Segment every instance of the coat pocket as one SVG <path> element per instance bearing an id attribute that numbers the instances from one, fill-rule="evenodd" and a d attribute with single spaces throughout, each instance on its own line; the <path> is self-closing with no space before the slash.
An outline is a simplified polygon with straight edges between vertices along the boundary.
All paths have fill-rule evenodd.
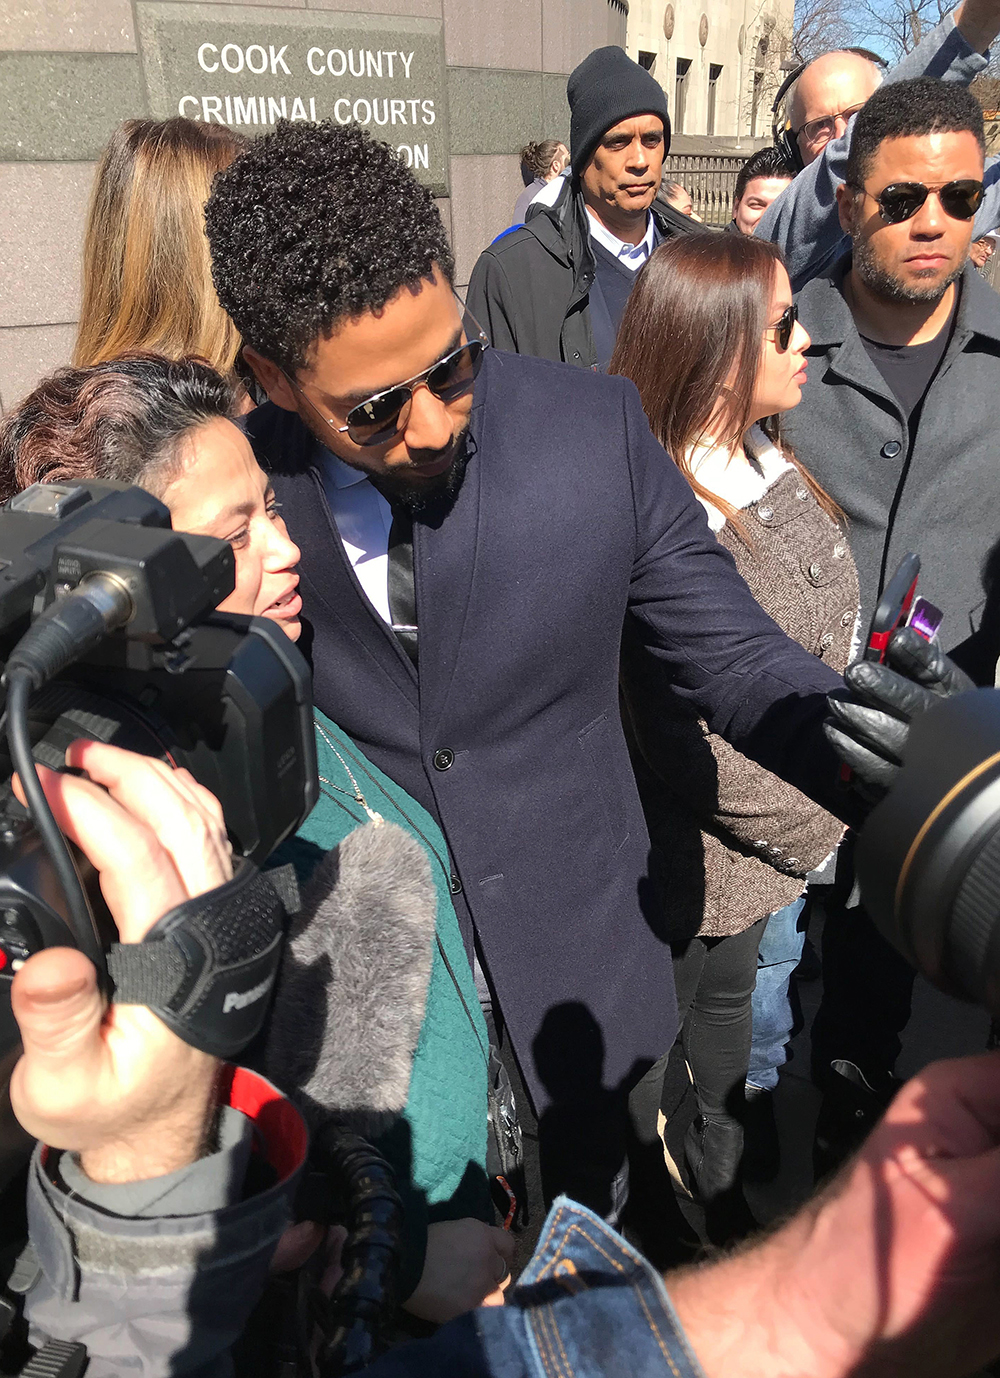
<path id="1" fill-rule="evenodd" d="M 606 712 L 586 726 L 578 735 L 578 740 L 585 757 L 591 784 L 600 800 L 613 852 L 618 853 L 629 837 L 629 812 L 621 777 L 622 771 L 631 771 L 619 721 L 612 722 Z"/>

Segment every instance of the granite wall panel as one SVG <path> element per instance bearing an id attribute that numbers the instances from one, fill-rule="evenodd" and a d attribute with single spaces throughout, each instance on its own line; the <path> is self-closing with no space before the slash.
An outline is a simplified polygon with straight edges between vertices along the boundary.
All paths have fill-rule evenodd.
<path id="1" fill-rule="evenodd" d="M 0 97 L 5 115 L 0 127 L 0 163 L 19 161 L 91 161 L 98 157 L 113 129 L 124 119 L 147 113 L 146 101 L 138 57 L 127 54 L 0 52 Z"/>
<path id="2" fill-rule="evenodd" d="M 0 221 L 0 327 L 73 322 L 78 318 L 80 287 L 80 255 L 94 168 L 92 164 L 19 163 L 0 166 L 0 203 L 5 209 Z"/>
<path id="3" fill-rule="evenodd" d="M 442 0 L 306 0 L 306 7 L 310 9 L 352 11 L 364 13 L 400 15 L 429 18 L 442 18 Z"/>
<path id="4" fill-rule="evenodd" d="M 569 73 L 594 49 L 608 44 L 610 38 L 607 2 L 581 4 L 579 0 L 541 0 L 542 12 L 540 65 L 543 71 Z"/>
<path id="5" fill-rule="evenodd" d="M 63 51 L 136 52 L 132 8 L 129 0 L 6 0 L 0 6 L 0 51 Z"/>
<path id="6" fill-rule="evenodd" d="M 509 153 L 518 151 L 528 139 L 537 139 L 544 131 L 541 75 L 534 72 L 448 67 L 448 91 L 452 155 Z"/>
<path id="7" fill-rule="evenodd" d="M 541 67 L 542 31 L 541 13 L 543 0 L 500 0 L 499 6 L 496 0 L 443 0 L 446 59 L 449 65 L 538 71 Z"/>
<path id="8" fill-rule="evenodd" d="M 557 138 L 569 145 L 570 113 L 566 95 L 566 76 L 561 73 L 542 73 L 542 123 L 545 137 Z"/>
<path id="9" fill-rule="evenodd" d="M 523 188 L 517 155 L 465 155 L 451 158 L 452 216 L 452 242 L 456 260 L 456 282 L 463 287 L 467 284 L 474 264 L 480 253 L 499 233 L 510 225 L 514 203 Z"/>
<path id="10" fill-rule="evenodd" d="M 46 375 L 56 368 L 69 362 L 76 336 L 75 323 L 27 327 L 0 328 L 0 406 L 7 411 L 16 404 Z"/>

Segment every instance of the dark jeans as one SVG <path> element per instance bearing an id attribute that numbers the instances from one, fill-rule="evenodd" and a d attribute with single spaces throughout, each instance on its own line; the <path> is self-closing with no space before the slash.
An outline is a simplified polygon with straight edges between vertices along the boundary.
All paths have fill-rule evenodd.
<path id="1" fill-rule="evenodd" d="M 767 921 L 766 915 L 740 934 L 718 938 L 695 938 L 674 947 L 674 974 L 683 1049 L 692 1074 L 701 1113 L 717 1120 L 738 1112 L 742 1104 L 750 1054 L 752 1025 L 751 1002 L 756 978 L 758 949 Z"/>

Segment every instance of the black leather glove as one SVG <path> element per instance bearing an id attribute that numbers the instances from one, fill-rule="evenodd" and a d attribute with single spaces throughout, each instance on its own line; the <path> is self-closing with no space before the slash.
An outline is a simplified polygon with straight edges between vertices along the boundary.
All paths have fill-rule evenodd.
<path id="1" fill-rule="evenodd" d="M 928 642 L 911 628 L 903 628 L 892 634 L 887 647 L 887 664 L 860 660 L 849 666 L 844 675 L 847 690 L 829 695 L 830 716 L 823 727 L 828 739 L 852 771 L 857 782 L 870 797 L 879 797 L 891 786 L 906 743 L 911 720 L 942 698 L 947 698 L 974 688 L 972 681 L 932 642 Z"/>

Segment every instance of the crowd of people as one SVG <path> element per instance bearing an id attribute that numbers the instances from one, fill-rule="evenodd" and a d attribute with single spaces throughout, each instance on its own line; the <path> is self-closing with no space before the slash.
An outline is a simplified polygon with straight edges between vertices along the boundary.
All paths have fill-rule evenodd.
<path id="1" fill-rule="evenodd" d="M 334 1125 L 362 1135 L 390 1164 L 403 1207 L 396 1298 L 382 1332 L 397 1342 L 370 1372 L 392 1374 L 952 1375 L 968 1373 L 1000 1351 L 995 1305 L 1000 1078 L 993 1055 L 930 1069 L 902 1091 L 895 1072 L 915 975 L 864 912 L 852 871 L 854 833 L 899 766 L 909 721 L 938 699 L 998 680 L 995 489 L 989 400 L 1000 381 L 1000 304 L 975 253 L 1000 223 L 1000 172 L 985 155 L 982 110 L 967 89 L 1000 27 L 998 0 L 965 0 L 891 73 L 855 50 L 809 63 L 786 95 L 780 140 L 746 159 L 725 231 L 701 224 L 684 188 L 661 177 L 671 129 L 663 88 L 618 47 L 597 49 L 569 76 L 570 138 L 526 145 L 512 227 L 483 249 L 462 302 L 449 243 L 433 200 L 391 150 L 356 126 L 283 124 L 255 141 L 183 119 L 129 121 L 113 134 L 98 171 L 85 244 L 83 306 L 73 363 L 46 378 L 0 421 L 0 500 L 36 483 L 102 479 L 145 488 L 168 508 L 174 527 L 230 543 L 236 586 L 219 608 L 271 619 L 311 666 L 320 801 L 268 864 L 293 864 L 303 892 L 264 1030 L 237 1070 L 221 1068 L 139 1007 L 105 1003 L 83 955 L 53 948 L 23 964 L 11 994 L 25 1049 L 9 1087 L 14 1114 L 37 1143 L 27 1179 L 32 1275 L 20 1286 L 30 1338 L 86 1344 L 91 1374 L 289 1374 L 281 1280 L 308 1266 L 336 1296 L 344 1234 L 314 1208 L 307 1141 Z M 63 828 L 95 865 L 123 941 L 139 942 L 162 913 L 223 886 L 233 872 L 221 809 L 193 778 L 107 745 L 79 741 L 42 783 Z M 781 1149 L 772 1102 L 794 1027 L 790 982 L 821 899 L 823 1000 L 812 1031 L 812 1075 L 823 1096 L 814 1159 L 827 1189 L 776 1232 L 719 1257 L 699 1250 L 752 1240 L 758 1229 L 743 1183 L 776 1176 Z M 939 645 L 902 632 L 883 666 L 856 663 L 880 592 L 906 549 L 921 553 L 922 587 L 944 613 Z"/>

